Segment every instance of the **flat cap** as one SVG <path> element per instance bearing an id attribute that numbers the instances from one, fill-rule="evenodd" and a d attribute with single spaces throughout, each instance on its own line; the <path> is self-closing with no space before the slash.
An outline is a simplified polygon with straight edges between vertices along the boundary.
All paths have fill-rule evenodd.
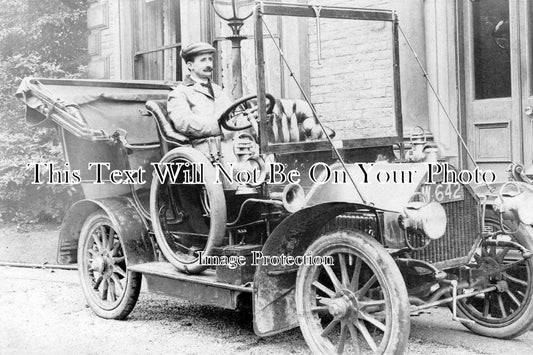
<path id="1" fill-rule="evenodd" d="M 209 44 L 204 42 L 194 42 L 196 43 L 191 43 L 186 46 L 181 50 L 180 55 L 186 62 L 192 60 L 196 56 L 202 54 L 211 53 L 215 53 L 215 48 Z"/>

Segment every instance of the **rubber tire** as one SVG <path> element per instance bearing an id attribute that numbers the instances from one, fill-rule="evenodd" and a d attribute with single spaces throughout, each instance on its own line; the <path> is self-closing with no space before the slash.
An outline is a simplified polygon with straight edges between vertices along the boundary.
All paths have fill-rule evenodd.
<path id="1" fill-rule="evenodd" d="M 177 159 L 184 159 L 197 164 L 203 164 L 205 184 L 209 200 L 211 214 L 208 240 L 204 249 L 204 255 L 212 255 L 214 248 L 222 245 L 225 233 L 227 218 L 226 202 L 222 184 L 216 184 L 216 170 L 204 154 L 193 148 L 187 147 L 179 147 L 170 151 L 161 159 L 160 164 L 168 163 Z M 199 274 L 209 266 L 200 264 L 198 259 L 189 263 L 183 262 L 177 258 L 167 242 L 158 216 L 157 195 L 161 184 L 158 178 L 154 176 L 151 186 L 150 195 L 150 214 L 154 233 L 160 249 L 167 260 L 180 271 L 189 274 Z"/>
<path id="2" fill-rule="evenodd" d="M 533 284 L 530 283 L 527 292 L 527 303 L 522 311 L 522 316 L 506 326 L 500 327 L 490 327 L 478 323 L 472 324 L 462 323 L 467 328 L 477 334 L 489 337 L 505 339 L 511 339 L 521 335 L 529 330 L 533 324 Z M 515 235 L 516 241 L 529 250 L 533 250 L 533 229 L 529 226 L 521 225 L 517 234 Z M 485 218 L 485 222 L 494 223 L 499 226 L 498 217 L 496 213 L 491 210 L 487 210 Z M 474 319 L 464 309 L 460 301 L 457 306 L 458 316 L 469 319 Z M 525 262 L 529 269 L 529 280 L 533 279 L 533 257 Z"/>
<path id="3" fill-rule="evenodd" d="M 90 307 L 99 317 L 107 319 L 123 320 L 128 316 L 135 306 L 138 299 L 141 288 L 142 278 L 142 274 L 125 270 L 127 276 L 126 289 L 120 302 L 114 309 L 105 309 L 99 306 L 93 299 L 94 293 L 89 285 L 90 280 L 86 279 L 82 269 L 84 264 L 86 245 L 90 241 L 89 232 L 95 224 L 104 223 L 112 227 L 117 234 L 117 230 L 112 221 L 104 211 L 99 210 L 88 216 L 81 229 L 78 247 L 78 271 L 80 279 L 80 283 L 87 302 Z M 122 245 L 122 238 L 118 235 Z"/>
<path id="4" fill-rule="evenodd" d="M 366 264 L 371 266 L 379 281 L 387 295 L 386 298 L 392 311 L 387 325 L 388 339 L 386 345 L 383 340 L 376 353 L 385 354 L 402 354 L 406 348 L 410 331 L 410 318 L 408 294 L 403 278 L 394 260 L 381 244 L 367 234 L 356 230 L 340 230 L 327 233 L 321 236 L 309 246 L 306 252 L 312 255 L 320 255 L 330 249 L 340 246 L 348 247 L 357 252 Z M 309 289 L 311 281 L 307 278 L 315 266 L 303 264 L 298 271 L 296 281 L 295 299 L 300 328 L 308 346 L 313 354 L 337 354 L 326 347 L 328 344 L 320 341 L 320 336 L 316 337 L 309 328 L 306 321 L 304 308 L 305 296 Z"/>

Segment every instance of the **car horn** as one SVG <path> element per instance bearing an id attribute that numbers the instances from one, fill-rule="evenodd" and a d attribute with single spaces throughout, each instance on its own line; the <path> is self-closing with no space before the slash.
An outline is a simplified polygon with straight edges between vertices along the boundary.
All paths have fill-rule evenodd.
<path id="1" fill-rule="evenodd" d="M 281 200 L 285 209 L 290 213 L 294 213 L 300 210 L 303 206 L 305 202 L 305 193 L 300 184 L 292 183 L 285 186 L 283 192 L 274 192 L 270 193 L 270 198 L 274 199 Z"/>

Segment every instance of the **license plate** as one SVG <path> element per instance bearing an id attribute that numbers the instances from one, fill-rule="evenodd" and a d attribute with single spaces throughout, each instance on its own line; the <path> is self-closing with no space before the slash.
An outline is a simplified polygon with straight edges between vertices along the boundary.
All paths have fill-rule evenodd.
<path id="1" fill-rule="evenodd" d="M 460 201 L 464 200 L 464 187 L 460 184 L 455 184 L 431 184 L 423 185 L 421 191 L 428 201 L 435 201 L 441 203 Z"/>

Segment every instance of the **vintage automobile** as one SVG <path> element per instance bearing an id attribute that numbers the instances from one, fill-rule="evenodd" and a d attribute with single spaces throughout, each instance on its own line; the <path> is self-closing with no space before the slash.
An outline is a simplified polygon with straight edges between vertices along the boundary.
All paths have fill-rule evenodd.
<path id="1" fill-rule="evenodd" d="M 219 119 L 227 135 L 193 142 L 173 128 L 166 114 L 166 98 L 171 85 L 164 83 L 25 78 L 17 94 L 26 103 L 28 123 L 58 126 L 69 167 L 47 167 L 64 183 L 77 174 L 87 198 L 72 205 L 64 219 L 60 233 L 58 262 L 78 264 L 81 285 L 89 305 L 100 318 L 125 319 L 135 306 L 144 276 L 149 291 L 232 309 L 251 305 L 255 334 L 265 337 L 299 326 L 312 353 L 402 353 L 407 347 L 411 315 L 438 305 L 449 305 L 453 318 L 477 334 L 506 339 L 522 335 L 533 323 L 533 245 L 530 210 L 533 193 L 525 181 L 491 183 L 474 190 L 469 185 L 445 180 L 457 170 L 436 160 L 435 147 L 421 130 L 404 140 L 400 99 L 398 21 L 393 11 L 260 2 L 254 11 L 257 95 L 236 101 Z M 303 89 L 302 94 L 312 112 L 310 129 L 325 133 L 311 139 L 292 138 L 286 125 L 297 117 L 280 109 L 283 101 L 267 93 L 266 44 L 272 18 L 296 18 L 308 33 L 310 68 L 320 70 L 328 63 L 338 67 L 339 54 L 320 38 L 340 32 L 339 23 L 349 32 L 353 23 L 373 26 L 370 36 L 388 34 L 384 48 L 389 54 L 390 85 L 383 91 L 391 100 L 383 119 L 389 125 L 374 136 L 357 136 L 362 130 L 354 122 L 362 119 L 355 114 L 340 120 L 327 119 L 333 112 L 320 109 L 329 102 L 311 102 Z M 356 37 L 348 35 L 341 40 L 350 41 Z M 328 28 L 327 21 L 338 21 Z"/>

